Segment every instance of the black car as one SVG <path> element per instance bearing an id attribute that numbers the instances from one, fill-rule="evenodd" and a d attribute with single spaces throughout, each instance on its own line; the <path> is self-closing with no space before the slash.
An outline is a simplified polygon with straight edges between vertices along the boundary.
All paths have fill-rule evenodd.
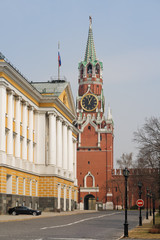
<path id="1" fill-rule="evenodd" d="M 26 214 L 35 216 L 37 215 L 41 215 L 41 211 L 37 210 L 34 210 L 30 208 L 23 206 L 16 206 L 18 207 L 9 208 L 8 213 L 14 215 L 22 214 Z"/>

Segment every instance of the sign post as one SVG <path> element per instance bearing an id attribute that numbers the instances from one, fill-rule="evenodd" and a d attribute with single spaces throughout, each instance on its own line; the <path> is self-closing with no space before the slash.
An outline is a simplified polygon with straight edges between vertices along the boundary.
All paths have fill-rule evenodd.
<path id="1" fill-rule="evenodd" d="M 144 205 L 144 201 L 142 199 L 138 199 L 136 202 L 136 205 L 139 207 L 143 207 Z"/>

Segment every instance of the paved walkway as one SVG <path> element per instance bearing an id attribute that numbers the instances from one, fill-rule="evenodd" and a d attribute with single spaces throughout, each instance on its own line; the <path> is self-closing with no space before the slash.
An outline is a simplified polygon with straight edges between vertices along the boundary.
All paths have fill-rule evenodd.
<path id="1" fill-rule="evenodd" d="M 59 212 L 61 213 L 55 212 L 42 212 L 42 214 L 38 216 L 28 215 L 17 215 L 15 216 L 7 214 L 5 215 L 0 215 L 0 222 L 18 221 L 19 221 L 31 219 L 44 218 L 49 217 L 60 216 L 69 215 L 80 214 L 87 213 L 96 212 L 96 210 L 73 210 L 75 211 Z"/>

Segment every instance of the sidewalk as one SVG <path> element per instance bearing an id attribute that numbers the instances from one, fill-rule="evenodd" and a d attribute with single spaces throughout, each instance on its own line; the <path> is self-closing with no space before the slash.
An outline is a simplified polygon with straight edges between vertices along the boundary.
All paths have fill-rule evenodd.
<path id="1" fill-rule="evenodd" d="M 31 219 L 44 218 L 58 216 L 72 215 L 79 214 L 95 212 L 98 212 L 95 210 L 73 210 L 75 211 L 59 212 L 61 213 L 57 212 L 42 212 L 42 214 L 38 216 L 28 215 L 17 215 L 15 216 L 7 214 L 5 215 L 0 215 L 0 222 L 18 221 L 29 220 Z"/>
<path id="2" fill-rule="evenodd" d="M 130 236 L 127 238 L 125 238 L 121 237 L 124 239 L 130 240 L 135 239 L 140 240 L 157 239 L 159 239 L 160 240 L 160 234 L 153 234 L 148 232 L 152 227 L 153 216 L 149 216 L 149 218 L 147 219 L 143 219 L 142 224 L 142 226 L 138 226 L 131 230 L 130 230 L 128 234 Z"/>

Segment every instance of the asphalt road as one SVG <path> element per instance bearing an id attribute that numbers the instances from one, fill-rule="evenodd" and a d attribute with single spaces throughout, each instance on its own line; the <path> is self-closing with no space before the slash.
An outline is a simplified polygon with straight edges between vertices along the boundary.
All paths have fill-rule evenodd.
<path id="1" fill-rule="evenodd" d="M 99 212 L 80 214 L 74 215 L 58 216 L 46 218 L 35 218 L 31 220 L 20 221 L 6 222 L 0 223 L 0 240 L 36 240 L 80 240 L 85 239 L 90 240 L 94 239 L 99 240 L 106 240 L 119 239 L 123 234 L 124 215 L 124 211 L 103 211 Z M 138 224 L 138 211 L 128 211 L 128 217 L 129 229 L 131 229 Z"/>

